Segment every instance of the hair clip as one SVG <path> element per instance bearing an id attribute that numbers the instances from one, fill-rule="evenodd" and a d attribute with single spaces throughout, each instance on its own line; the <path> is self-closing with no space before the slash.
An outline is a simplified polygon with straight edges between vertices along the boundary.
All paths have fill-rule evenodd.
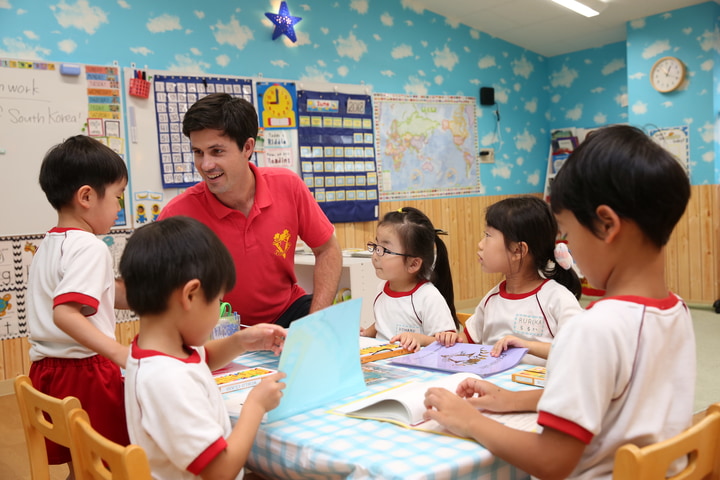
<path id="1" fill-rule="evenodd" d="M 396 211 L 399 213 L 406 213 L 403 211 L 403 207 L 401 207 Z"/>
<path id="2" fill-rule="evenodd" d="M 435 234 L 438 235 L 448 235 L 448 232 L 441 229 L 435 229 Z"/>
<path id="3" fill-rule="evenodd" d="M 554 251 L 554 255 L 556 263 L 566 270 L 570 269 L 573 265 L 574 261 L 570 253 L 566 243 L 560 242 L 556 244 Z"/>

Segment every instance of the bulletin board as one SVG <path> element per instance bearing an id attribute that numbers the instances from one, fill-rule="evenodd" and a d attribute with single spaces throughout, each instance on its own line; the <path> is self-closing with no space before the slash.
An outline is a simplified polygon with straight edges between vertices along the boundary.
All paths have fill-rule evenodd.
<path id="1" fill-rule="evenodd" d="M 6 210 L 0 230 L 5 235 L 27 235 L 43 233 L 56 224 L 57 216 L 38 184 L 39 169 L 43 158 L 51 147 L 74 135 L 89 134 L 109 145 L 123 156 L 124 146 L 119 70 L 115 67 L 9 60 L 0 58 L 0 163 L 3 167 L 3 181 L 0 190 L 0 202 Z M 122 210 L 118 226 L 126 223 L 126 211 Z M 62 75 L 61 70 L 70 73 Z"/>

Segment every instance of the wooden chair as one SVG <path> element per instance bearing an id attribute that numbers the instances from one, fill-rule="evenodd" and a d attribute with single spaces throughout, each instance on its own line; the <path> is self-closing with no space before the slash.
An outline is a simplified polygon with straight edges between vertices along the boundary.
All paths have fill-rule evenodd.
<path id="1" fill-rule="evenodd" d="M 91 425 L 86 411 L 80 407 L 70 412 L 70 428 L 72 439 L 74 466 L 76 480 L 148 480 L 152 478 L 148 460 L 145 451 L 138 445 L 123 446 L 108 439 L 96 431 Z"/>
<path id="2" fill-rule="evenodd" d="M 33 387 L 31 379 L 25 375 L 19 375 L 14 382 L 14 388 L 19 408 L 27 444 L 31 470 L 31 476 L 33 480 L 50 480 L 50 475 L 45 438 L 64 446 L 70 448 L 71 442 L 69 415 L 72 410 L 81 407 L 80 401 L 75 397 L 69 396 L 61 399 L 42 393 Z"/>
<path id="3" fill-rule="evenodd" d="M 715 403 L 708 408 L 705 417 L 694 425 L 681 433 L 667 440 L 640 448 L 632 444 L 626 444 L 619 448 L 615 455 L 613 475 L 613 480 L 647 480 L 666 479 L 667 470 L 674 460 L 686 456 L 688 460 L 687 466 L 680 473 L 668 478 L 672 480 L 720 480 L 720 403 Z"/>

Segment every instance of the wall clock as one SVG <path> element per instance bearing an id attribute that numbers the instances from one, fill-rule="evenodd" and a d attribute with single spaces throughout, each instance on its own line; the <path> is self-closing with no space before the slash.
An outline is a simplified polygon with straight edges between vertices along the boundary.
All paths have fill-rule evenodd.
<path id="1" fill-rule="evenodd" d="M 686 69 L 684 63 L 676 57 L 668 56 L 657 60 L 652 67 L 650 73 L 650 80 L 653 87 L 658 91 L 663 93 L 670 92 L 677 89 L 681 85 L 685 78 Z"/>

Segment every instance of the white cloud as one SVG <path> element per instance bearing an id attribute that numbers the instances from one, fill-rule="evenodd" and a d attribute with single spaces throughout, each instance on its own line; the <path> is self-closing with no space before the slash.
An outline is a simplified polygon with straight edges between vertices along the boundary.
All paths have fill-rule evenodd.
<path id="1" fill-rule="evenodd" d="M 325 27 L 321 27 L 321 29 L 320 29 L 323 34 L 327 35 L 329 32 L 330 31 L 329 28 Z"/>
<path id="2" fill-rule="evenodd" d="M 58 4 L 50 7 L 55 12 L 55 16 L 59 24 L 64 28 L 73 27 L 82 30 L 91 35 L 95 33 L 102 23 L 108 23 L 107 15 L 103 10 L 98 7 L 92 7 L 87 0 L 79 0 L 73 5 L 69 5 L 63 0 Z"/>
<path id="3" fill-rule="evenodd" d="M 70 39 L 66 39 L 59 42 L 58 43 L 58 48 L 65 53 L 71 53 L 75 51 L 77 47 L 77 43 L 74 41 Z"/>
<path id="4" fill-rule="evenodd" d="M 509 99 L 509 93 L 508 95 L 509 90 L 505 88 L 496 87 L 495 90 L 495 99 L 497 103 L 507 104 Z"/>
<path id="5" fill-rule="evenodd" d="M 692 27 L 687 27 L 683 29 L 682 28 L 682 32 L 686 35 L 690 35 L 691 34 L 693 30 Z"/>
<path id="6" fill-rule="evenodd" d="M 516 159 L 516 163 L 518 166 L 522 166 L 523 165 L 525 160 L 524 157 L 521 156 Z"/>
<path id="7" fill-rule="evenodd" d="M 233 46 L 239 50 L 243 50 L 249 41 L 254 38 L 252 30 L 246 26 L 240 25 L 234 14 L 228 23 L 224 24 L 220 21 L 210 27 L 218 44 L 227 44 Z"/>
<path id="8" fill-rule="evenodd" d="M 127 1 L 123 0 L 117 0 L 117 3 L 121 8 L 126 9 L 131 9 L 131 7 Z"/>
<path id="9" fill-rule="evenodd" d="M 552 96 L 550 100 L 551 100 L 552 103 L 558 103 L 561 101 L 562 97 L 560 94 L 556 94 Z"/>
<path id="10" fill-rule="evenodd" d="M 481 145 L 485 147 L 493 144 L 497 142 L 497 137 L 495 132 L 491 132 L 483 136 L 480 140 Z"/>
<path id="11" fill-rule="evenodd" d="M 435 85 L 436 84 L 441 86 L 444 81 L 444 80 L 443 76 L 439 75 L 436 75 L 434 78 Z"/>
<path id="12" fill-rule="evenodd" d="M 602 113 L 598 113 L 593 117 L 593 121 L 594 121 L 596 125 L 603 125 L 607 123 L 607 115 Z"/>
<path id="13" fill-rule="evenodd" d="M 603 87 L 597 87 L 590 90 L 591 93 L 599 94 L 605 91 L 605 88 Z"/>
<path id="14" fill-rule="evenodd" d="M 437 49 L 433 52 L 431 54 L 434 59 L 435 66 L 440 67 L 446 68 L 447 70 L 452 71 L 455 65 L 459 62 L 459 58 L 457 54 L 450 50 L 446 44 L 443 50 L 437 50 Z"/>
<path id="15" fill-rule="evenodd" d="M 708 151 L 702 155 L 702 160 L 707 163 L 712 163 L 714 160 L 715 156 L 714 151 Z"/>
<path id="16" fill-rule="evenodd" d="M 447 25 L 454 29 L 458 28 L 461 22 L 458 19 L 454 18 L 446 17 L 445 22 Z"/>
<path id="17" fill-rule="evenodd" d="M 643 114 L 647 113 L 647 104 L 641 101 L 637 101 L 634 105 L 633 103 L 632 109 L 633 113 L 638 114 Z"/>
<path id="18" fill-rule="evenodd" d="M 408 27 L 412 27 L 413 26 L 413 22 L 410 20 L 406 20 L 405 23 Z"/>
<path id="19" fill-rule="evenodd" d="M 430 83 L 416 76 L 410 76 L 407 83 L 405 83 L 404 88 L 405 93 L 415 95 L 427 95 L 428 89 Z"/>
<path id="20" fill-rule="evenodd" d="M 624 59 L 620 58 L 618 59 L 614 59 L 604 66 L 601 71 L 602 75 L 606 76 L 625 68 L 626 64 Z"/>
<path id="21" fill-rule="evenodd" d="M 28 11 L 24 9 L 20 8 L 19 7 L 16 11 L 17 15 L 23 15 L 27 13 L 28 13 Z"/>
<path id="22" fill-rule="evenodd" d="M 303 10 L 304 11 L 311 11 L 311 7 L 307 4 L 301 4 L 300 6 Z"/>
<path id="23" fill-rule="evenodd" d="M 367 13 L 368 9 L 368 0 L 351 0 L 350 4 L 350 8 L 353 10 L 357 11 L 358 13 L 363 15 Z"/>
<path id="24" fill-rule="evenodd" d="M 401 44 L 391 50 L 391 54 L 392 58 L 397 59 L 409 57 L 413 57 L 413 51 L 411 45 Z"/>
<path id="25" fill-rule="evenodd" d="M 401 0 L 402 7 L 405 9 L 409 9 L 414 11 L 414 12 L 418 14 L 422 14 L 423 13 L 425 9 L 424 9 L 423 5 L 418 4 L 415 0 Z"/>
<path id="26" fill-rule="evenodd" d="M 191 58 L 189 55 L 177 54 L 174 57 L 175 62 L 169 65 L 168 70 L 172 71 L 181 72 L 185 74 L 204 74 L 211 66 L 210 64 L 198 59 Z"/>
<path id="27" fill-rule="evenodd" d="M 307 66 L 305 69 L 305 73 L 300 76 L 300 81 L 320 82 L 329 83 L 333 77 L 333 75 L 327 71 L 323 71 L 314 66 Z"/>
<path id="28" fill-rule="evenodd" d="M 153 54 L 154 52 L 148 48 L 143 46 L 144 47 L 130 47 L 130 49 L 133 53 L 138 54 L 145 56 L 150 55 L 148 54 Z"/>
<path id="29" fill-rule="evenodd" d="M 10 0 L 0 0 L 0 8 L 5 9 L 11 9 L 12 7 L 9 1 Z"/>
<path id="30" fill-rule="evenodd" d="M 384 70 L 380 72 L 380 74 L 386 77 L 391 77 L 395 76 L 395 73 L 391 70 Z"/>
<path id="31" fill-rule="evenodd" d="M 526 128 L 523 132 L 518 134 L 513 138 L 517 149 L 526 151 L 531 152 L 536 143 L 536 137 L 532 134 Z"/>
<path id="32" fill-rule="evenodd" d="M 647 74 L 643 72 L 639 72 L 629 76 L 630 79 L 641 79 L 645 77 L 646 75 Z"/>
<path id="33" fill-rule="evenodd" d="M 289 65 L 286 61 L 282 59 L 277 59 L 279 60 L 272 60 L 270 63 L 274 66 L 282 68 L 289 66 Z"/>
<path id="34" fill-rule="evenodd" d="M 382 41 L 382 37 L 378 34 L 377 33 L 373 34 L 373 39 L 375 39 L 377 41 Z"/>
<path id="35" fill-rule="evenodd" d="M 506 179 L 510 179 L 512 172 L 512 165 L 501 162 L 496 162 L 495 166 L 491 170 L 493 177 L 500 177 Z"/>
<path id="36" fill-rule="evenodd" d="M 551 85 L 554 87 L 563 86 L 569 88 L 578 76 L 578 72 L 576 70 L 568 68 L 565 64 L 560 71 L 552 72 L 551 75 Z"/>
<path id="37" fill-rule="evenodd" d="M 313 44 L 312 43 L 311 39 L 310 41 L 310 36 L 309 32 L 305 31 L 296 31 L 296 39 L 297 41 L 293 44 L 291 45 L 297 46 Z"/>
<path id="38" fill-rule="evenodd" d="M 317 62 L 319 66 L 324 67 L 328 66 L 327 65 L 325 61 L 321 59 L 320 58 Z"/>
<path id="39" fill-rule="evenodd" d="M 46 56 L 50 54 L 51 50 L 37 46 L 31 46 L 26 44 L 18 38 L 7 38 L 3 39 L 3 46 L 0 50 L 0 56 L 6 56 L 14 58 L 21 58 L 29 60 L 43 60 L 45 55 Z"/>
<path id="40" fill-rule="evenodd" d="M 668 100 L 669 101 L 662 102 L 661 105 L 666 108 L 671 108 L 673 106 L 673 102 Z"/>
<path id="41" fill-rule="evenodd" d="M 39 39 L 39 36 L 34 33 L 34 32 L 29 30 L 25 30 L 23 33 L 28 39 L 35 40 Z"/>
<path id="42" fill-rule="evenodd" d="M 223 67 L 227 67 L 230 64 L 231 60 L 229 56 L 225 54 L 222 54 L 217 56 L 215 60 L 218 65 Z"/>
<path id="43" fill-rule="evenodd" d="M 538 100 L 537 98 L 533 98 L 533 99 L 525 103 L 525 107 L 524 105 L 525 110 L 531 113 L 536 113 L 537 109 Z"/>
<path id="44" fill-rule="evenodd" d="M 540 173 L 537 169 L 536 171 L 528 175 L 527 182 L 527 183 L 531 185 L 536 186 L 539 184 L 540 180 Z"/>
<path id="45" fill-rule="evenodd" d="M 644 18 L 640 18 L 642 19 L 637 19 L 630 22 L 630 24 L 631 28 L 636 29 L 641 29 L 645 27 L 646 23 Z"/>
<path id="46" fill-rule="evenodd" d="M 511 62 L 513 73 L 516 75 L 524 77 L 526 79 L 528 79 L 530 75 L 534 70 L 534 67 L 532 63 L 526 59 L 525 55 L 522 55 L 520 59 L 514 60 Z"/>
<path id="47" fill-rule="evenodd" d="M 190 51 L 191 53 L 197 56 L 201 55 L 202 53 L 198 48 L 192 47 L 191 46 Z"/>
<path id="48" fill-rule="evenodd" d="M 643 50 L 642 55 L 643 59 L 649 59 L 671 49 L 669 44 L 669 40 L 665 39 L 666 40 L 658 40 Z"/>
<path id="49" fill-rule="evenodd" d="M 380 19 L 382 24 L 389 27 L 393 26 L 394 22 L 394 19 L 392 15 L 391 15 L 387 12 L 386 12 L 381 15 Z"/>
<path id="50" fill-rule="evenodd" d="M 346 66 L 341 66 L 337 68 L 338 75 L 342 76 L 340 77 L 345 77 L 347 76 L 349 72 L 349 68 Z"/>
<path id="51" fill-rule="evenodd" d="M 575 107 L 566 111 L 565 118 L 575 121 L 579 120 L 582 116 L 583 112 L 583 104 L 577 104 Z"/>
<path id="52" fill-rule="evenodd" d="M 193 13 L 196 17 L 196 18 L 200 19 L 204 19 L 205 17 L 205 13 L 202 11 L 194 10 Z"/>
<path id="53" fill-rule="evenodd" d="M 473 29 L 471 29 L 470 32 L 471 39 L 472 38 L 476 40 L 480 38 L 480 34 L 477 30 Z"/>
<path id="54" fill-rule="evenodd" d="M 701 70 L 706 71 L 712 71 L 714 66 L 714 61 L 711 59 L 704 61 L 700 66 Z"/>
<path id="55" fill-rule="evenodd" d="M 705 51 L 714 50 L 720 53 L 720 32 L 717 26 L 716 26 L 713 32 L 706 31 L 698 38 L 699 46 Z"/>
<path id="56" fill-rule="evenodd" d="M 685 118 L 684 120 L 683 118 L 683 123 L 689 125 L 691 125 L 693 123 L 693 119 L 691 118 Z"/>
<path id="57" fill-rule="evenodd" d="M 482 69 L 489 68 L 496 66 L 496 64 L 495 57 L 491 55 L 486 55 L 485 57 L 481 58 L 478 62 L 478 67 Z"/>
<path id="58" fill-rule="evenodd" d="M 161 33 L 176 30 L 183 30 L 178 16 L 168 14 L 164 14 L 147 21 L 146 28 L 152 33 Z"/>
<path id="59" fill-rule="evenodd" d="M 698 128 L 699 133 L 700 133 L 702 138 L 706 143 L 710 143 L 714 141 L 714 126 L 710 122 L 706 122 L 702 127 Z"/>
<path id="60" fill-rule="evenodd" d="M 336 50 L 339 56 L 351 58 L 358 62 L 365 52 L 367 52 L 367 45 L 361 40 L 357 39 L 353 32 L 350 32 L 347 38 L 339 37 L 334 42 L 336 45 Z"/>

